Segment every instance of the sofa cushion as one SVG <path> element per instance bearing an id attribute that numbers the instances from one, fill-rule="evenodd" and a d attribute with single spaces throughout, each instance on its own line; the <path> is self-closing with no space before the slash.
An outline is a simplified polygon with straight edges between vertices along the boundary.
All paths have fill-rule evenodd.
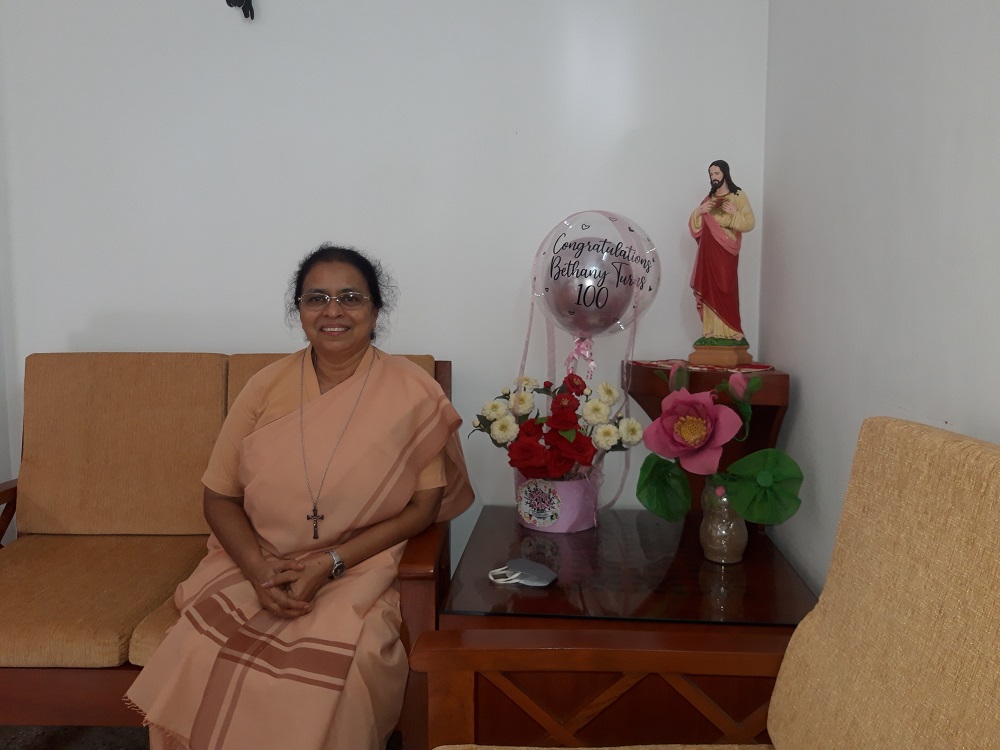
<path id="1" fill-rule="evenodd" d="M 143 619 L 135 629 L 131 638 L 128 651 L 128 661 L 135 665 L 144 666 L 163 639 L 167 632 L 179 619 L 180 613 L 174 602 L 174 597 L 172 594 L 166 601 Z"/>
<path id="2" fill-rule="evenodd" d="M 125 663 L 134 627 L 171 595 L 178 584 L 190 574 L 207 550 L 205 536 L 25 535 L 0 549 L 0 667 L 109 667 Z"/>
<path id="3" fill-rule="evenodd" d="M 1000 715 L 995 702 L 1000 690 L 1000 595 L 1000 557 L 997 553 L 997 519 L 1000 514 L 1000 447 L 939 429 L 893 419 L 879 418 L 865 421 L 858 443 L 830 568 L 818 605 L 799 625 L 786 651 L 770 706 L 768 732 L 776 748 L 911 750 L 915 748 L 996 748 L 1000 730 Z"/>
<path id="4" fill-rule="evenodd" d="M 225 356 L 218 354 L 150 353 L 59 353 L 31 355 L 26 359 L 23 452 L 18 481 L 17 523 L 20 533 L 85 534 L 201 534 L 209 532 L 202 513 L 203 486 L 200 481 L 225 414 Z"/>

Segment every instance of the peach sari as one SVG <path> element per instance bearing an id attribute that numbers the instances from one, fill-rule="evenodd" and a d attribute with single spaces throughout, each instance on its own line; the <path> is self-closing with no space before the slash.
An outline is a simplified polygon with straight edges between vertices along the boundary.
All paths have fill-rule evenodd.
<path id="1" fill-rule="evenodd" d="M 401 619 L 395 581 L 403 543 L 372 557 L 321 588 L 308 615 L 285 620 L 262 610 L 251 585 L 212 535 L 207 556 L 174 596 L 182 615 L 126 695 L 146 716 L 153 748 L 375 748 L 382 744 L 398 718 L 407 676 L 407 658 L 399 638 Z M 238 480 L 245 507 L 267 556 L 295 557 L 336 546 L 365 527 L 398 514 L 417 489 L 446 486 L 440 519 L 452 518 L 470 505 L 472 495 L 456 430 L 462 421 L 435 381 L 407 360 L 372 350 L 349 380 L 321 396 L 306 349 L 260 371 L 234 405 L 231 429 L 224 428 L 204 481 L 215 491 L 232 495 L 233 447 L 238 445 Z M 313 490 L 356 402 L 358 407 L 332 459 L 319 504 L 318 539 L 313 539 L 312 504 L 304 481 L 301 428 Z M 299 387 L 307 395 L 300 428 Z M 229 433 L 244 431 L 253 428 L 238 441 Z"/>

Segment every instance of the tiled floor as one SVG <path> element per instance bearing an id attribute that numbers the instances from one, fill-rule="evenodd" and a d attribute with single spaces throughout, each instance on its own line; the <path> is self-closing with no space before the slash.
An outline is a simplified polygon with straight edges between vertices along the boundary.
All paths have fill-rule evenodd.
<path id="1" fill-rule="evenodd" d="M 0 726 L 0 747 L 4 750 L 148 750 L 149 746 L 147 730 L 143 727 L 64 727 L 50 726 L 30 727 Z"/>

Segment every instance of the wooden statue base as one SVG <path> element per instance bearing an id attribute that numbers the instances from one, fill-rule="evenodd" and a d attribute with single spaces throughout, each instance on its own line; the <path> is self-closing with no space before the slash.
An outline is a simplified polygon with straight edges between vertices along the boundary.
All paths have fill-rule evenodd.
<path id="1" fill-rule="evenodd" d="M 694 351 L 688 356 L 688 362 L 692 365 L 707 365 L 725 367 L 730 367 L 752 363 L 753 359 L 749 352 L 749 344 L 734 346 L 704 346 L 694 345 Z"/>

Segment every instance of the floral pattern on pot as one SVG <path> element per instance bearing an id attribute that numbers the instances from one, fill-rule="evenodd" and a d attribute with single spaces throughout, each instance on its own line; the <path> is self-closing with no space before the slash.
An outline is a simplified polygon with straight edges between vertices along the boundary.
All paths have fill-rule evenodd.
<path id="1" fill-rule="evenodd" d="M 517 495 L 517 504 L 518 512 L 523 520 L 529 525 L 541 527 L 547 527 L 559 520 L 560 499 L 551 482 L 538 479 L 533 479 L 527 481 L 518 488 Z"/>

